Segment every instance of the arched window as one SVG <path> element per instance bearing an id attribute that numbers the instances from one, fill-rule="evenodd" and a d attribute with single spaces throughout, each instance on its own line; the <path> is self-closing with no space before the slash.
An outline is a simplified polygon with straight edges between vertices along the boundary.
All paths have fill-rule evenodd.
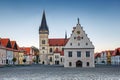
<path id="1" fill-rule="evenodd" d="M 87 62 L 87 66 L 89 66 L 89 62 Z"/>

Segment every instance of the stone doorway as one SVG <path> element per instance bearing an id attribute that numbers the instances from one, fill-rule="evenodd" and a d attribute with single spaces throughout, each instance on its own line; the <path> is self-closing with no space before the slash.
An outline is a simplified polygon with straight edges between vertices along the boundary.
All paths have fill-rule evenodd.
<path id="1" fill-rule="evenodd" d="M 78 60 L 76 63 L 76 67 L 82 67 L 82 61 Z"/>
<path id="2" fill-rule="evenodd" d="M 59 61 L 55 61 L 55 64 L 58 65 L 59 65 Z"/>
<path id="3" fill-rule="evenodd" d="M 44 61 L 41 63 L 44 64 Z"/>

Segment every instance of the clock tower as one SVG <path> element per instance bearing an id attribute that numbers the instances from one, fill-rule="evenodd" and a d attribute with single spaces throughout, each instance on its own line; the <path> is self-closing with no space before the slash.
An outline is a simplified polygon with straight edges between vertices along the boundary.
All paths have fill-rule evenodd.
<path id="1" fill-rule="evenodd" d="M 49 48 L 48 40 L 49 32 L 49 28 L 48 28 L 46 20 L 45 11 L 43 11 L 43 14 L 41 24 L 39 28 L 39 49 L 40 63 L 43 64 L 48 64 L 48 46 Z"/>

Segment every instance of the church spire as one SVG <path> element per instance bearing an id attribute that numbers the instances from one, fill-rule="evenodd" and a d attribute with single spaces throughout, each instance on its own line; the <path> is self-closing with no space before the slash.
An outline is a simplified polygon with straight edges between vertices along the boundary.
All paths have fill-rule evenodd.
<path id="1" fill-rule="evenodd" d="M 45 9 L 43 12 L 43 14 L 41 24 L 39 28 L 39 33 L 44 33 L 42 32 L 49 34 L 49 30 L 47 25 L 45 13 Z"/>

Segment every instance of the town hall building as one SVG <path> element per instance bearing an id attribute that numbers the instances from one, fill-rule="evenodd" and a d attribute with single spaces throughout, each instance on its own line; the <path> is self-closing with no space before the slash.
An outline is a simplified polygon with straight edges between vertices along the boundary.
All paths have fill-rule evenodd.
<path id="1" fill-rule="evenodd" d="M 65 32 L 65 37 L 63 38 L 49 38 L 49 29 L 46 21 L 45 10 L 43 13 L 41 24 L 39 28 L 39 52 L 40 60 L 40 64 L 51 65 L 64 65 L 64 67 L 94 67 L 94 46 L 87 36 L 87 34 L 85 34 L 85 32 L 81 26 L 79 22 L 79 18 L 78 21 L 77 26 L 73 27 L 72 33 L 70 37 L 71 38 L 67 38 L 67 34 Z"/>

